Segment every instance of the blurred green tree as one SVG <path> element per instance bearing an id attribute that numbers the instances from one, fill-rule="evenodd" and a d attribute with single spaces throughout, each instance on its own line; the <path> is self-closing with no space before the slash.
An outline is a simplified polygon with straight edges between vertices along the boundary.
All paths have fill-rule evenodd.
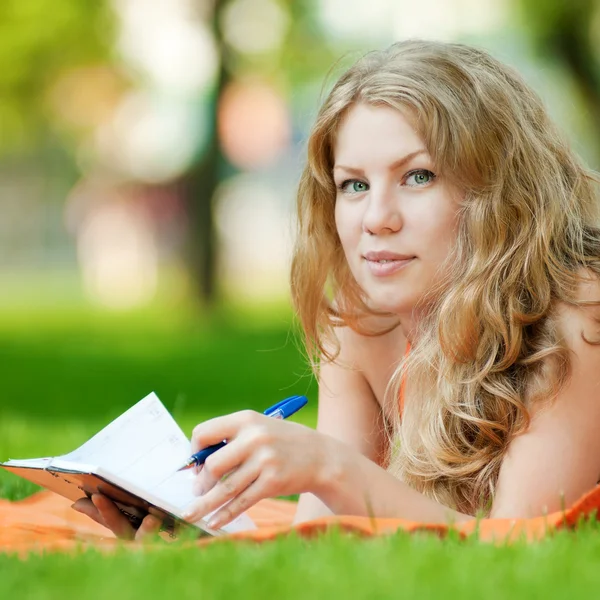
<path id="1" fill-rule="evenodd" d="M 33 155 L 51 139 L 59 137 L 63 148 L 69 153 L 76 150 L 84 134 L 71 114 L 73 106 L 91 100 L 86 97 L 71 99 L 61 116 L 55 104 L 80 87 L 76 76 L 59 94 L 52 95 L 54 87 L 72 71 L 104 67 L 122 82 L 123 88 L 136 84 L 119 74 L 120 59 L 115 53 L 116 17 L 109 1 L 54 0 L 51 4 L 44 0 L 3 0 L 0 5 L 0 156 Z M 213 211 L 214 195 L 221 179 L 234 170 L 223 155 L 218 138 L 217 113 L 220 100 L 229 82 L 250 75 L 269 81 L 285 91 L 291 104 L 295 92 L 306 84 L 322 81 L 324 73 L 334 61 L 339 50 L 330 43 L 316 16 L 315 0 L 257 0 L 255 10 L 262 10 L 271 1 L 284 16 L 287 24 L 282 42 L 266 52 L 245 53 L 228 42 L 224 33 L 225 13 L 237 3 L 254 4 L 245 0 L 213 0 L 213 11 L 209 18 L 220 59 L 220 65 L 211 100 L 209 137 L 205 151 L 181 178 L 172 184 L 182 193 L 188 207 L 191 228 L 189 260 L 190 270 L 197 283 L 196 292 L 205 305 L 210 305 L 216 297 L 216 256 Z M 71 121 L 65 128 L 64 118 Z"/>
<path id="2" fill-rule="evenodd" d="M 196 276 L 198 296 L 209 306 L 216 298 L 216 264 L 215 237 L 213 223 L 213 203 L 215 192 L 224 173 L 232 170 L 221 150 L 216 123 L 219 103 L 228 84 L 233 80 L 250 74 L 269 80 L 288 90 L 288 96 L 291 96 L 291 90 L 316 81 L 320 81 L 336 56 L 332 47 L 327 42 L 327 36 L 315 18 L 314 0 L 282 0 L 277 3 L 286 16 L 290 24 L 282 44 L 270 52 L 244 54 L 229 44 L 224 33 L 225 13 L 237 0 L 215 0 L 211 21 L 211 27 L 220 57 L 220 64 L 213 100 L 213 125 L 203 158 L 195 164 L 183 178 L 185 195 L 189 198 L 190 216 L 193 230 L 190 256 L 193 271 Z"/>
<path id="3" fill-rule="evenodd" d="M 575 82 L 585 108 L 596 131 L 600 133 L 600 2 L 596 0 L 517 0 L 517 6 L 540 54 L 555 58 L 568 69 Z M 596 136 L 598 150 L 600 151 L 600 136 Z"/>
<path id="4" fill-rule="evenodd" d="M 50 87 L 59 75 L 71 68 L 105 61 L 110 57 L 113 40 L 113 27 L 112 14 L 104 2 L 83 2 L 79 0 L 1 0 L 0 5 L 0 129 L 0 154 L 27 152 L 39 144 L 50 132 L 53 123 L 48 114 L 48 93 Z"/>

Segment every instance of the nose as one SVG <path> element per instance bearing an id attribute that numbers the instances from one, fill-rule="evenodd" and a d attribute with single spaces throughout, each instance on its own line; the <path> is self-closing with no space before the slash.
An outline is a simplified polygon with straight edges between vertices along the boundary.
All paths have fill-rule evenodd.
<path id="1" fill-rule="evenodd" d="M 400 230 L 403 222 L 399 205 L 399 199 L 394 192 L 391 186 L 385 186 L 377 187 L 372 186 L 369 192 L 368 200 L 363 217 L 363 230 L 370 235 L 377 235 L 396 232 Z"/>

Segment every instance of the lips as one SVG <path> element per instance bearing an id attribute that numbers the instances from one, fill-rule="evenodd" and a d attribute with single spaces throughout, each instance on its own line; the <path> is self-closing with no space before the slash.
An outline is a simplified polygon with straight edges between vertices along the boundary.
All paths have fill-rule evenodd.
<path id="1" fill-rule="evenodd" d="M 363 256 L 372 274 L 377 277 L 386 277 L 396 273 L 412 262 L 415 257 L 413 256 L 400 254 L 387 251 L 367 252 Z"/>
<path id="2" fill-rule="evenodd" d="M 364 254 L 363 256 L 366 260 L 371 262 L 392 261 L 404 261 L 409 260 L 416 257 L 412 255 L 406 255 L 395 253 L 388 251 L 372 251 Z"/>

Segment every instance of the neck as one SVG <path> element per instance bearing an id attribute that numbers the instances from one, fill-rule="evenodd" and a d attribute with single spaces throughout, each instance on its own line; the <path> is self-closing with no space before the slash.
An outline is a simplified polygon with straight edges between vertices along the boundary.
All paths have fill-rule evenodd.
<path id="1" fill-rule="evenodd" d="M 412 345 L 416 339 L 418 334 L 418 328 L 420 320 L 420 314 L 415 310 L 405 313 L 397 313 L 400 323 L 400 327 L 407 341 Z"/>

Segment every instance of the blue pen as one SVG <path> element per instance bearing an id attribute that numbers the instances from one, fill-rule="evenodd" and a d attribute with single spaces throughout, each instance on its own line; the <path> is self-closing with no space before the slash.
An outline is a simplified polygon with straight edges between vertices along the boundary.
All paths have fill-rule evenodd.
<path id="1" fill-rule="evenodd" d="M 284 419 L 289 417 L 306 405 L 308 401 L 306 397 L 297 395 L 285 399 L 272 406 L 263 412 L 265 415 L 273 418 Z M 227 444 L 223 441 L 205 448 L 192 455 L 184 465 L 178 471 L 186 470 L 203 464 L 208 457 L 216 451 Z"/>

